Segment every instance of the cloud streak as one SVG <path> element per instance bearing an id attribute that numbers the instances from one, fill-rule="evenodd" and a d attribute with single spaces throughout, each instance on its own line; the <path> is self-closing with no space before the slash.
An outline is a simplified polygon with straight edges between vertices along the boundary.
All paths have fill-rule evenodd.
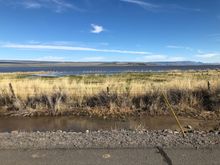
<path id="1" fill-rule="evenodd" d="M 89 47 L 82 47 L 66 45 L 48 44 L 39 43 L 33 44 L 28 44 L 8 43 L 0 43 L 0 47 L 3 48 L 11 49 L 30 50 L 36 50 L 43 51 L 41 50 L 60 51 L 66 51 L 75 52 L 73 51 L 82 52 L 93 52 L 110 53 L 114 53 L 132 55 L 136 55 L 136 57 L 134 61 L 150 62 L 167 61 L 182 61 L 186 60 L 186 58 L 182 56 L 171 56 L 163 54 L 151 53 L 153 52 L 139 51 L 124 50 L 114 49 L 100 49 Z M 96 55 L 92 56 L 86 56 L 79 61 L 112 61 L 107 57 L 109 56 L 101 56 Z M 62 56 L 46 56 L 38 59 L 36 60 L 51 61 L 68 61 L 68 59 L 67 59 Z M 128 56 L 121 56 L 123 58 Z"/>
<path id="2" fill-rule="evenodd" d="M 196 55 L 197 57 L 207 59 L 218 57 L 220 57 L 220 53 L 202 53 L 204 54 L 200 54 Z"/>
<path id="3" fill-rule="evenodd" d="M 170 57 L 166 55 L 159 55 L 161 54 L 157 55 L 155 54 L 156 55 L 152 55 L 144 56 L 144 59 L 143 60 L 147 62 L 155 62 L 170 61 L 183 61 L 186 59 L 184 57 L 178 56 Z"/>
<path id="4" fill-rule="evenodd" d="M 137 5 L 147 10 L 151 10 L 158 9 L 161 7 L 159 6 L 148 2 L 137 0 L 122 0 L 120 1 L 125 2 Z"/>
<path id="5" fill-rule="evenodd" d="M 103 61 L 106 59 L 104 57 L 100 56 L 95 56 L 91 57 L 86 57 L 80 60 L 84 61 L 88 61 L 87 62 L 91 61 L 92 62 Z"/>
<path id="6" fill-rule="evenodd" d="M 173 45 L 170 45 L 166 46 L 167 48 L 174 49 L 184 49 L 189 51 L 193 51 L 193 48 L 187 46 Z"/>
<path id="7" fill-rule="evenodd" d="M 220 33 L 216 33 L 208 35 L 211 39 L 217 42 L 219 42 L 220 40 Z"/>
<path id="8" fill-rule="evenodd" d="M 135 5 L 137 5 L 145 9 L 146 10 L 151 11 L 155 11 L 159 12 L 168 11 L 168 12 L 173 11 L 184 11 L 199 12 L 202 10 L 198 8 L 190 8 L 178 5 L 179 4 L 159 4 L 151 3 L 146 1 L 140 0 L 119 0 L 122 2 L 129 3 Z"/>
<path id="9" fill-rule="evenodd" d="M 44 56 L 39 58 L 33 59 L 30 60 L 43 61 L 65 61 L 65 58 L 64 57 L 56 56 Z"/>
<path id="10" fill-rule="evenodd" d="M 95 52 L 112 53 L 128 54 L 141 55 L 147 55 L 152 54 L 151 52 L 137 51 L 124 50 L 110 49 L 99 49 L 87 47 L 78 47 L 72 46 L 56 45 L 52 45 L 34 44 L 17 44 L 11 43 L 9 44 L 2 44 L 1 47 L 6 48 L 23 49 L 41 50 L 55 50 L 72 51 L 84 51 Z"/>
<path id="11" fill-rule="evenodd" d="M 6 1 L 0 1 L 0 3 L 3 3 L 10 6 L 18 6 L 22 7 L 26 9 L 49 9 L 54 11 L 58 13 L 68 10 L 72 10 L 81 11 L 83 10 L 79 8 L 72 3 L 70 3 L 64 0 L 8 0 Z"/>

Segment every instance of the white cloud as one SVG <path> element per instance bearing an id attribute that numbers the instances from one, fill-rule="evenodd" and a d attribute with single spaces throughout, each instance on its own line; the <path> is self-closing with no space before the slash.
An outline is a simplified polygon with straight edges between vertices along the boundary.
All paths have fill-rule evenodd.
<path id="1" fill-rule="evenodd" d="M 220 52 L 208 52 L 198 51 L 198 53 L 199 54 L 195 55 L 198 59 L 200 61 L 205 62 L 216 63 L 220 63 Z"/>
<path id="2" fill-rule="evenodd" d="M 181 11 L 196 12 L 200 12 L 201 10 L 202 9 L 194 8 L 190 8 L 178 5 L 179 4 L 160 4 L 150 3 L 145 1 L 139 0 L 120 0 L 121 2 L 125 2 L 137 5 L 145 9 L 145 10 L 154 11 L 169 11 L 167 12 L 174 11 Z"/>
<path id="3" fill-rule="evenodd" d="M 138 0 L 122 0 L 120 1 L 134 4 L 139 5 L 139 6 L 144 8 L 145 9 L 151 10 L 157 8 L 159 8 L 159 6 L 154 4 L 142 1 Z"/>
<path id="4" fill-rule="evenodd" d="M 29 9 L 33 8 L 37 9 L 42 7 L 43 6 L 39 3 L 34 1 L 25 1 L 21 3 L 24 7 Z"/>
<path id="5" fill-rule="evenodd" d="M 164 55 L 148 55 L 150 56 L 145 56 L 144 59 L 146 61 L 152 62 L 153 61 L 162 61 L 166 60 L 167 57 Z"/>
<path id="6" fill-rule="evenodd" d="M 102 42 L 98 44 L 105 46 L 108 46 L 110 44 L 107 42 Z"/>
<path id="7" fill-rule="evenodd" d="M 101 56 L 94 56 L 92 57 L 86 57 L 81 60 L 83 61 L 87 61 L 88 62 L 93 61 L 98 62 L 96 61 L 101 61 L 105 60 L 105 58 Z"/>
<path id="8" fill-rule="evenodd" d="M 77 7 L 72 3 L 69 3 L 64 0 L 8 0 L 6 1 L 2 1 L 2 3 L 3 3 L 10 6 L 19 6 L 28 9 L 39 9 L 43 8 L 52 10 L 58 13 L 70 9 L 78 11 L 82 11 L 83 10 Z"/>
<path id="9" fill-rule="evenodd" d="M 220 55 L 220 53 L 204 53 L 202 54 L 195 55 L 198 57 L 201 58 L 209 59 L 210 58 L 219 57 Z"/>
<path id="10" fill-rule="evenodd" d="M 204 52 L 202 50 L 198 49 L 197 51 L 199 54 L 203 54 Z"/>
<path id="11" fill-rule="evenodd" d="M 73 51 L 85 51 L 96 52 L 113 53 L 127 54 L 142 55 L 147 55 L 152 54 L 151 52 L 139 51 L 122 50 L 112 49 L 99 49 L 87 47 L 78 47 L 72 46 L 56 45 L 52 45 L 34 44 L 22 44 L 10 43 L 8 44 L 2 44 L 1 47 L 6 48 L 24 49 L 44 50 L 56 50 Z"/>
<path id="12" fill-rule="evenodd" d="M 186 58 L 185 58 L 181 56 L 177 56 L 175 57 L 169 57 L 167 61 L 186 61 Z"/>
<path id="13" fill-rule="evenodd" d="M 167 48 L 174 49 L 184 49 L 189 51 L 193 51 L 193 48 L 185 46 L 173 45 L 170 45 L 166 46 Z"/>
<path id="14" fill-rule="evenodd" d="M 149 62 L 155 62 L 162 61 L 160 62 L 165 61 L 184 61 L 185 59 L 185 58 L 180 56 L 172 57 L 165 55 L 147 55 L 149 56 L 144 56 L 144 61 Z"/>
<path id="15" fill-rule="evenodd" d="M 43 56 L 45 57 L 35 58 L 37 59 L 33 59 L 31 60 L 42 61 L 65 61 L 65 58 L 64 57 L 52 56 Z"/>
<path id="16" fill-rule="evenodd" d="M 171 10 L 181 11 L 196 12 L 201 12 L 202 10 L 198 8 L 193 8 L 181 6 L 177 4 L 166 4 L 168 5 L 163 5 L 163 7 L 168 9 Z"/>
<path id="17" fill-rule="evenodd" d="M 97 33 L 96 34 L 103 32 L 104 30 L 103 26 L 98 25 L 94 24 L 91 24 L 92 28 L 93 29 L 89 32 L 93 33 Z"/>

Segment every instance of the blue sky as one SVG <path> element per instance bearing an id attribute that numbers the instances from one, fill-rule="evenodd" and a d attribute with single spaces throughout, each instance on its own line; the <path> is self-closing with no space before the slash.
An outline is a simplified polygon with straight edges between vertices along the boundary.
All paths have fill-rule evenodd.
<path id="1" fill-rule="evenodd" d="M 0 60 L 33 60 L 56 61 L 128 61 L 141 62 L 164 61 L 186 61 L 184 60 L 207 62 L 220 62 L 220 0 L 125 0 L 0 0 Z"/>

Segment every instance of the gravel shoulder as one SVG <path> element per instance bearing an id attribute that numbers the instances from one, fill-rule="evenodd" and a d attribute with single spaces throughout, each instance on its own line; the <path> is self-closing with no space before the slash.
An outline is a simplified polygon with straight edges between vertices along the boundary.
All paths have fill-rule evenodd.
<path id="1" fill-rule="evenodd" d="M 9 133 L 0 133 L 0 149 L 64 149 L 75 149 L 98 148 L 139 148 L 160 146 L 166 148 L 177 148 L 181 147 L 185 148 L 216 147 L 220 147 L 220 132 L 218 131 L 207 132 L 203 131 L 191 131 L 187 133 L 185 138 L 182 137 L 182 134 L 176 131 L 168 130 L 153 131 L 141 130 L 119 130 L 105 131 L 101 130 L 90 132 L 91 131 L 81 132 L 67 132 L 63 131 L 49 132 L 23 132 L 13 131 Z"/>

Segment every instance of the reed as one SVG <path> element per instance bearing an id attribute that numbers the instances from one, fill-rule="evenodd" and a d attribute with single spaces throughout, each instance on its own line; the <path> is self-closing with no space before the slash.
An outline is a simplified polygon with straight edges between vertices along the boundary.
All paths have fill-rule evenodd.
<path id="1" fill-rule="evenodd" d="M 63 115 L 67 114 L 78 115 L 85 115 L 107 117 L 122 117 L 128 115 L 140 115 L 144 114 L 157 115 L 169 114 L 167 108 L 164 102 L 162 92 L 166 94 L 177 114 L 182 115 L 199 116 L 205 112 L 213 113 L 218 116 L 220 111 L 220 72 L 217 70 L 209 71 L 194 71 L 182 72 L 178 71 L 158 73 L 129 73 L 113 75 L 93 75 L 71 76 L 56 78 L 47 78 L 31 77 L 32 73 L 22 73 L 0 74 L 0 108 L 2 112 L 10 114 L 18 114 L 27 116 L 40 115 Z"/>

